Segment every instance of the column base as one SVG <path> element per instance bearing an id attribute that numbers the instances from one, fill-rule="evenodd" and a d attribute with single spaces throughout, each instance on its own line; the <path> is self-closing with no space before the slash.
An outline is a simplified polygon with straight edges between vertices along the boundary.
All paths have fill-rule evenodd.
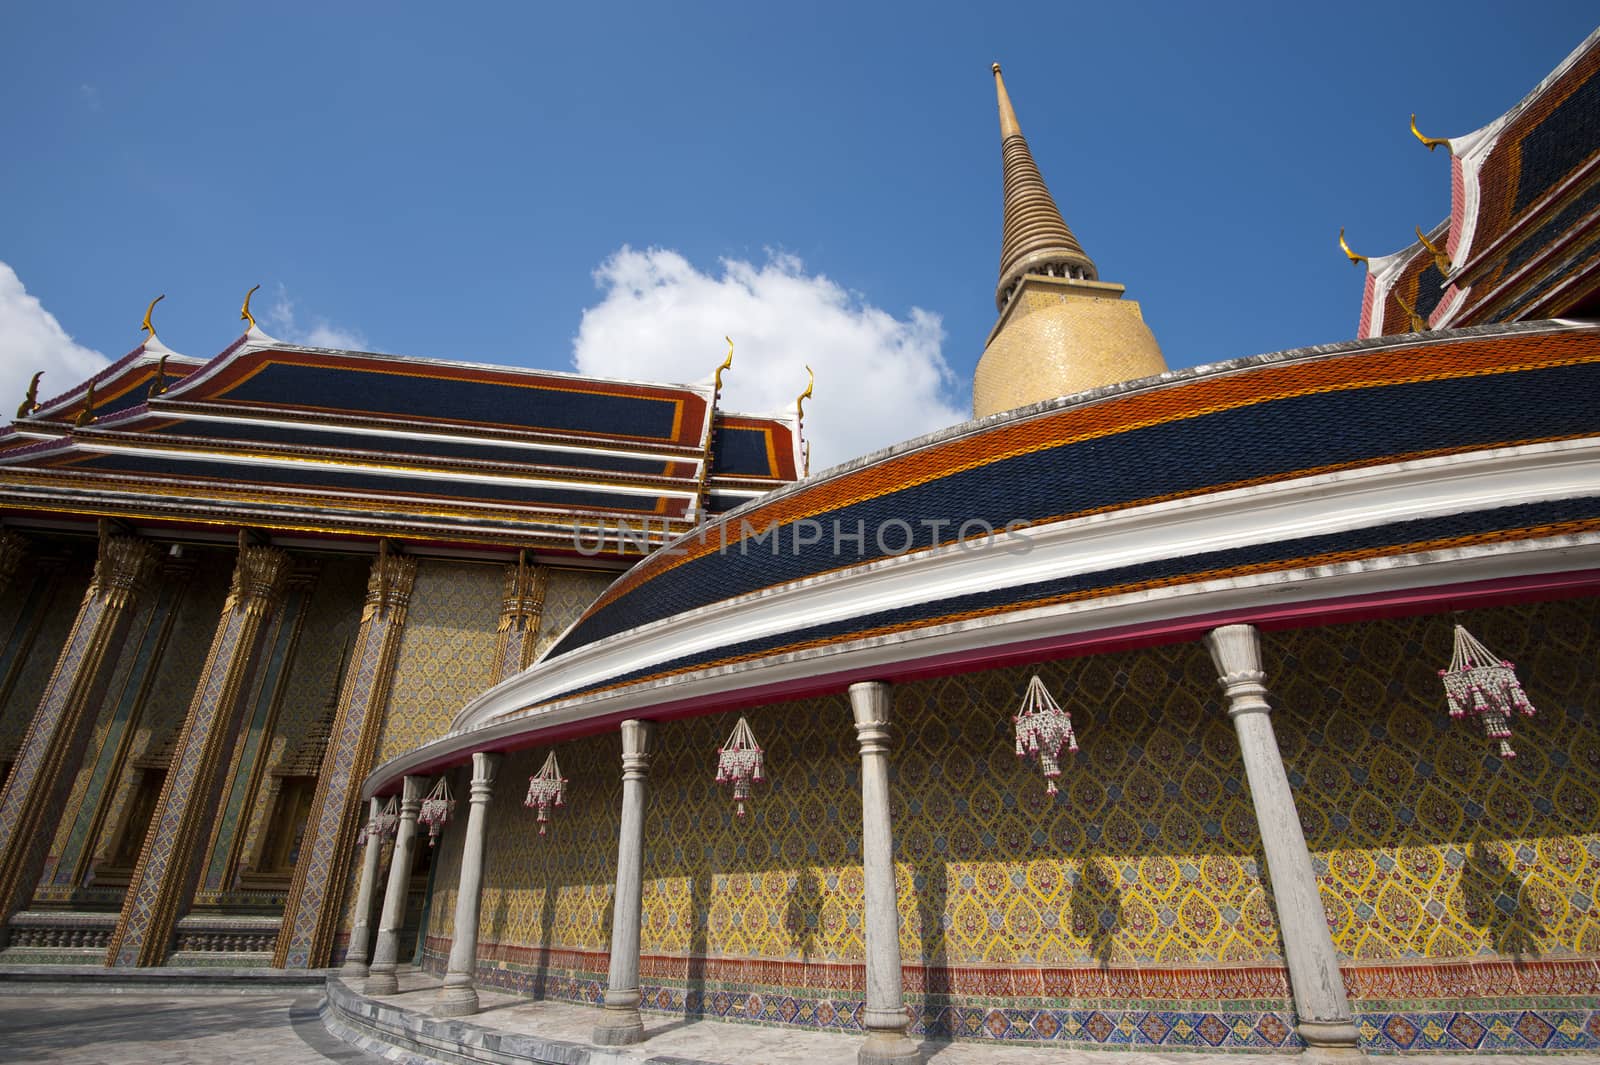
<path id="1" fill-rule="evenodd" d="M 377 997 L 393 995 L 399 992 L 397 973 L 392 969 L 385 971 L 374 969 L 369 972 L 361 993 L 368 997 Z"/>
<path id="2" fill-rule="evenodd" d="M 603 1007 L 601 1019 L 594 1028 L 592 1039 L 595 1044 L 601 1046 L 621 1046 L 635 1044 L 643 1041 L 645 1037 L 642 1019 L 636 1006 L 624 1007 L 609 1006 Z"/>
<path id="3" fill-rule="evenodd" d="M 1357 1031 L 1352 1021 L 1303 1021 L 1297 1023 L 1297 1031 L 1307 1045 L 1307 1051 L 1323 1056 L 1365 1056 L 1359 1047 L 1359 1040 Z"/>
<path id="4" fill-rule="evenodd" d="M 479 997 L 470 983 L 452 986 L 447 982 L 440 990 L 437 1001 L 430 1011 L 431 1015 L 443 1018 L 469 1016 L 479 1012 L 480 1006 Z"/>
<path id="5" fill-rule="evenodd" d="M 921 1065 L 923 1058 L 920 1046 L 901 1031 L 874 1031 L 869 1033 L 859 1049 L 857 1057 L 858 1065 Z"/>
<path id="6" fill-rule="evenodd" d="M 366 978 L 369 974 L 368 966 L 364 960 L 346 960 L 340 970 L 340 975 L 347 980 Z"/>

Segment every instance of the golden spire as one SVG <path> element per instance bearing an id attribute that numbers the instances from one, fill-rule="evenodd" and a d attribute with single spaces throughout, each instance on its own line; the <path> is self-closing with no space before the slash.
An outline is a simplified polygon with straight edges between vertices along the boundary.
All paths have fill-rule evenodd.
<path id="1" fill-rule="evenodd" d="M 1099 279 L 1095 266 L 1064 221 L 1036 165 L 1021 130 L 1003 80 L 998 62 L 993 65 L 1002 137 L 1004 208 L 1001 260 L 996 297 L 997 309 L 1004 309 L 1009 294 L 1024 274 L 1041 273 L 1091 280 Z"/>

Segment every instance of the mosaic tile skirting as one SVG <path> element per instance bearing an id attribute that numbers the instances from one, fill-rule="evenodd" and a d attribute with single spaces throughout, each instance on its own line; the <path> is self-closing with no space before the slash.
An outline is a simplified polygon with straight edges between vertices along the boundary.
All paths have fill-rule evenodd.
<path id="1" fill-rule="evenodd" d="M 1263 1052 L 1301 1047 L 1284 969 L 1271 965 L 1222 968 L 904 969 L 911 1033 L 925 1037 L 1127 1049 L 1143 1047 Z M 1363 1048 L 1369 1052 L 1541 1053 L 1600 1050 L 1600 962 L 1588 959 L 1515 963 L 1500 961 L 1346 967 Z M 642 1008 L 656 1013 L 700 1015 L 732 1022 L 860 1031 L 864 969 L 855 965 L 646 956 L 641 959 Z M 477 976 L 480 984 L 535 997 L 601 1005 L 606 983 L 605 953 L 484 944 Z M 445 971 L 449 940 L 429 936 L 423 967 L 439 975 Z M 1375 997 L 1405 988 L 1409 998 Z"/>

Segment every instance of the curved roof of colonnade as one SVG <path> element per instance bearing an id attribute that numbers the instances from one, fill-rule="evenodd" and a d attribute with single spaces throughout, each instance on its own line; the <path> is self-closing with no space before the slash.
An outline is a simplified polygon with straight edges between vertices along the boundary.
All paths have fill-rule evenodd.
<path id="1" fill-rule="evenodd" d="M 629 717 L 661 717 L 749 706 L 828 691 L 862 679 L 898 679 L 1194 636 L 1219 623 L 1295 624 L 1600 584 L 1600 328 L 1589 322 L 1538 322 L 1354 342 L 1201 366 L 996 415 L 900 445 L 766 495 L 662 549 L 613 584 L 537 665 L 483 693 L 458 715 L 449 734 L 377 768 L 367 780 L 367 793 L 387 790 L 403 774 L 440 768 L 475 750 L 514 748 L 594 731 Z"/>

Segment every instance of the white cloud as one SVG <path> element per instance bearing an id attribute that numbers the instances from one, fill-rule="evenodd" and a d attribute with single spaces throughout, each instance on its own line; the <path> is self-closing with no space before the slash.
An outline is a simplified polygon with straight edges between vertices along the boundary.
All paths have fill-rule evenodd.
<path id="1" fill-rule="evenodd" d="M 42 401 L 68 391 L 108 365 L 108 360 L 98 352 L 75 343 L 58 322 L 25 287 L 12 267 L 0 261 L 0 413 L 8 417 L 22 400 L 32 374 L 41 370 L 46 372 L 40 383 L 39 397 Z"/>
<path id="2" fill-rule="evenodd" d="M 916 307 L 902 320 L 864 301 L 825 276 L 807 274 L 798 257 L 770 252 L 764 264 L 724 258 L 719 276 L 700 272 L 680 254 L 668 249 L 637 250 L 625 246 L 602 263 L 594 275 L 603 299 L 584 311 L 574 346 L 574 365 L 581 373 L 653 381 L 686 382 L 708 378 L 725 353 L 724 334 L 736 342 L 734 367 L 724 376 L 724 408 L 762 414 L 790 409 L 806 382 L 806 363 L 816 371 L 815 396 L 806 403 L 806 437 L 813 442 L 813 471 L 905 439 L 965 420 L 956 381 L 942 354 L 943 329 L 940 315 Z"/>
<path id="3" fill-rule="evenodd" d="M 297 319 L 294 302 L 289 295 L 285 286 L 280 282 L 276 287 L 273 303 L 263 316 L 269 324 L 272 335 L 294 344 L 316 347 L 363 351 L 369 350 L 367 337 L 361 331 L 335 325 L 320 316 L 313 317 L 309 324 L 303 324 Z"/>

